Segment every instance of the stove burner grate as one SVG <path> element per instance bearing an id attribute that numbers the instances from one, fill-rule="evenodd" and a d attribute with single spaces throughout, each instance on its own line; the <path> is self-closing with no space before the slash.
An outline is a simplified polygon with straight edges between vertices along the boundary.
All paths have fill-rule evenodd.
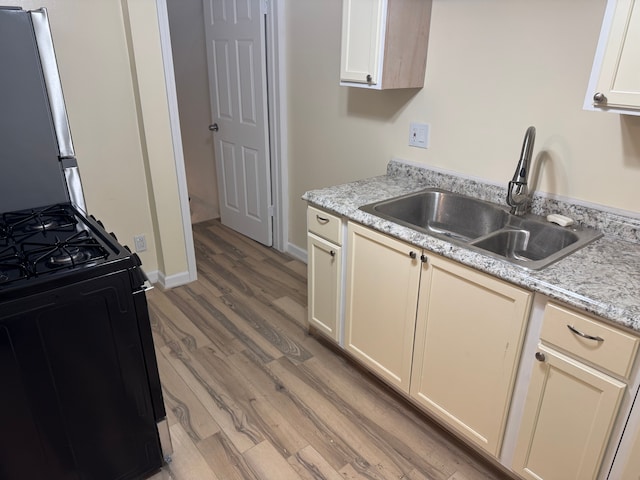
<path id="1" fill-rule="evenodd" d="M 46 261 L 47 265 L 52 268 L 70 266 L 72 266 L 83 263 L 91 259 L 91 254 L 84 250 L 82 250 L 76 246 L 71 246 L 69 247 L 59 247 Z"/>
<path id="2" fill-rule="evenodd" d="M 86 231 L 82 230 L 62 240 L 57 237 L 52 242 L 23 242 L 21 246 L 23 254 L 32 274 L 36 276 L 49 271 L 76 267 L 82 265 L 89 265 L 100 259 L 105 259 L 109 253 Z"/>
<path id="3" fill-rule="evenodd" d="M 6 236 L 14 236 L 27 235 L 36 232 L 47 232 L 51 231 L 66 232 L 75 231 L 77 222 L 73 213 L 68 210 L 65 206 L 57 205 L 49 207 L 19 212 L 7 212 L 2 215 L 3 225 L 4 229 L 0 230 L 0 239 L 2 236 L 2 230 L 6 231 Z"/>
<path id="4" fill-rule="evenodd" d="M 15 246 L 10 246 L 0 250 L 0 285 L 10 283 L 14 281 L 27 278 L 30 276 L 27 268 L 23 262 L 23 258 Z"/>

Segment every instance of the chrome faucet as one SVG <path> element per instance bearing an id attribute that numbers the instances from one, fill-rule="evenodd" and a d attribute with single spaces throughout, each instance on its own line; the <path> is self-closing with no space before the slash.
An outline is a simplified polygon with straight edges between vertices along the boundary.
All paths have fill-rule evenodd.
<path id="1" fill-rule="evenodd" d="M 519 161 L 512 180 L 508 183 L 507 204 L 511 207 L 510 214 L 521 216 L 525 214 L 530 200 L 527 181 L 531 159 L 535 138 L 536 131 L 535 127 L 531 126 L 526 131 Z"/>

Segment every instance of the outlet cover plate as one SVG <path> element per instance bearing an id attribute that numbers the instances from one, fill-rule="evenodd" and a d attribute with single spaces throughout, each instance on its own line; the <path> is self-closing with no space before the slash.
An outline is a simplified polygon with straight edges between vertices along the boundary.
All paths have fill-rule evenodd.
<path id="1" fill-rule="evenodd" d="M 138 235 L 134 236 L 134 243 L 135 251 L 137 252 L 141 252 L 146 251 L 147 247 L 146 240 L 146 238 L 144 234 L 140 234 L 142 235 Z"/>
<path id="2" fill-rule="evenodd" d="M 408 145 L 420 148 L 428 148 L 429 144 L 430 130 L 430 125 L 428 124 L 413 122 L 410 123 L 409 141 Z"/>

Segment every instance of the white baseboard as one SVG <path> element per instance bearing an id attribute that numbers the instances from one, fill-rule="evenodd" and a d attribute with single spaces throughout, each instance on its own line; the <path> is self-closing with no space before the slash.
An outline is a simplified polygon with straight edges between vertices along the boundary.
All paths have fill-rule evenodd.
<path id="1" fill-rule="evenodd" d="M 156 271 L 148 271 L 144 270 L 144 272 L 148 278 L 149 280 L 149 282 L 153 284 L 158 283 L 159 273 L 156 269 Z"/>
<path id="2" fill-rule="evenodd" d="M 152 284 L 159 284 L 162 288 L 167 289 L 173 288 L 187 284 L 196 279 L 190 277 L 190 273 L 187 271 L 172 275 L 166 277 L 163 272 L 157 271 L 153 271 L 151 272 L 145 272 L 149 280 Z"/>
<path id="3" fill-rule="evenodd" d="M 286 253 L 303 262 L 308 264 L 308 258 L 307 251 L 295 245 L 288 243 L 287 246 Z"/>

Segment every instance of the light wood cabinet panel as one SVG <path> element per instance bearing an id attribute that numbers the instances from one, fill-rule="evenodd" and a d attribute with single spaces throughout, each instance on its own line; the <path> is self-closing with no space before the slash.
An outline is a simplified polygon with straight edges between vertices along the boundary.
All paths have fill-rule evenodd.
<path id="1" fill-rule="evenodd" d="M 429 255 L 428 265 L 422 274 L 411 387 L 411 396 L 429 411 L 492 455 L 498 455 L 504 431 L 531 298 L 529 292 L 443 258 Z"/>
<path id="2" fill-rule="evenodd" d="M 596 109 L 610 109 L 640 115 L 640 2 L 633 0 L 609 0 L 594 64 L 593 78 L 590 87 L 596 80 L 595 87 L 588 91 L 585 103 L 589 102 Z"/>
<path id="3" fill-rule="evenodd" d="M 343 0 L 341 60 L 341 81 L 343 85 L 376 89 L 419 88 L 424 85 L 431 8 L 432 0 Z"/>
<path id="4" fill-rule="evenodd" d="M 349 253 L 347 263 L 347 287 L 345 329 L 345 348 L 356 358 L 391 384 L 408 393 L 409 389 L 416 311 L 421 265 L 419 249 L 356 224 L 348 223 Z"/>
<path id="5" fill-rule="evenodd" d="M 542 345 L 540 345 L 536 357 L 542 359 L 534 365 L 515 451 L 513 470 L 526 479 L 537 480 L 584 480 L 596 478 L 626 384 Z"/>
<path id="6" fill-rule="evenodd" d="M 307 245 L 308 249 L 308 316 L 310 324 L 317 328 L 320 332 L 337 342 L 339 337 L 340 299 L 342 288 L 341 274 L 342 270 L 342 248 L 310 233 L 309 232 Z"/>

